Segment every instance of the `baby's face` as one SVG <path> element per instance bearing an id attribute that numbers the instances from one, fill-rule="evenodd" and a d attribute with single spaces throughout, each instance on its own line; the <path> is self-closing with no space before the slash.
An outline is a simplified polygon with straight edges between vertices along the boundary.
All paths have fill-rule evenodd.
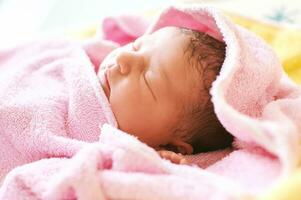
<path id="1" fill-rule="evenodd" d="M 184 55 L 184 50 L 188 40 L 186 36 L 177 29 L 172 27 L 168 27 L 158 30 L 152 34 L 143 36 L 139 38 L 134 42 L 115 50 L 108 55 L 101 64 L 100 69 L 106 74 L 105 79 L 102 79 L 102 86 L 110 103 L 120 129 L 138 137 L 138 139 L 155 148 L 169 143 L 173 136 L 170 131 L 170 127 L 174 126 L 185 103 L 190 103 L 193 95 L 191 95 L 194 80 L 193 71 L 188 65 L 187 59 Z"/>

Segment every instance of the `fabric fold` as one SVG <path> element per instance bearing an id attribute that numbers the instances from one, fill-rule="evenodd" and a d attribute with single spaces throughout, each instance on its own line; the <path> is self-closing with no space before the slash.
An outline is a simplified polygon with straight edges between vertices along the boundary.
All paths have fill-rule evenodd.
<path id="1" fill-rule="evenodd" d="M 4 86 L 16 81 L 11 87 L 0 86 L 0 94 L 6 92 L 6 98 L 0 100 L 3 110 L 0 114 L 6 115 L 10 109 L 15 109 L 14 105 L 22 105 L 22 113 L 29 111 L 31 118 L 38 119 L 27 128 L 25 120 L 22 127 L 19 122 L 25 119 L 0 118 L 1 145 L 6 147 L 0 150 L 2 173 L 10 155 L 27 149 L 18 147 L 21 140 L 24 144 L 37 138 L 34 143 L 43 145 L 43 153 L 47 150 L 51 150 L 46 159 L 18 167 L 10 172 L 0 190 L 0 197 L 10 199 L 25 197 L 29 199 L 64 199 L 68 198 L 83 199 L 235 199 L 255 198 L 266 192 L 293 173 L 300 159 L 300 131 L 301 112 L 297 109 L 301 106 L 300 89 L 285 74 L 277 57 L 273 51 L 264 41 L 240 26 L 234 24 L 215 9 L 197 6 L 187 7 L 167 7 L 147 28 L 138 23 L 134 30 L 140 30 L 135 34 L 127 30 L 135 24 L 135 20 L 123 20 L 123 24 L 118 22 L 121 18 L 110 18 L 110 27 L 103 27 L 104 35 L 110 35 L 111 31 L 115 31 L 110 40 L 122 44 L 125 37 L 128 43 L 143 33 L 149 34 L 165 26 L 173 26 L 184 27 L 204 32 L 219 40 L 224 41 L 226 45 L 226 57 L 221 70 L 210 91 L 216 115 L 223 125 L 236 138 L 231 151 L 204 167 L 176 165 L 160 158 L 155 151 L 128 134 L 117 129 L 115 124 L 103 125 L 100 134 L 99 125 L 109 122 L 108 116 L 114 116 L 106 111 L 107 115 L 100 117 L 99 111 L 110 107 L 101 105 L 100 99 L 104 94 L 96 78 L 92 63 L 100 63 L 94 48 L 83 48 L 90 50 L 85 52 L 81 47 L 71 46 L 64 44 L 49 43 L 35 46 L 39 51 L 32 51 L 32 47 L 21 49 L 21 54 L 16 50 L 0 53 L 0 70 L 5 66 L 23 66 L 25 70 L 18 74 L 14 71 L 15 67 L 7 68 Z M 37 93 L 33 92 L 17 90 L 19 96 L 13 96 L 15 88 L 25 89 L 26 84 L 39 88 Z M 57 91 L 47 84 L 47 80 L 56 85 L 69 86 Z M 31 99 L 38 94 L 45 94 L 48 102 L 39 102 L 39 98 Z M 219 153 L 208 152 L 206 157 L 213 161 Z M 34 107 L 41 115 L 36 114 L 31 110 L 32 102 L 38 102 L 38 107 Z M 24 139 L 24 135 L 29 135 L 27 130 L 36 130 L 40 132 Z M 66 124 L 58 124 L 59 117 L 69 119 Z M 46 84 L 49 90 L 43 92 L 39 84 Z M 21 98 L 23 93 L 35 95 L 27 101 L 29 96 Z M 58 61 L 49 63 L 49 59 L 65 57 Z M 43 138 L 44 134 L 50 131 L 56 134 Z M 75 152 L 72 148 L 78 141 L 80 145 Z M 28 60 L 27 58 L 32 52 L 38 55 Z M 44 157 L 40 156 L 25 161 L 30 162 Z M 54 138 L 56 143 L 49 143 L 49 138 Z M 25 85 L 20 86 L 22 80 L 26 80 Z M 68 154 L 59 153 L 62 148 Z M 41 153 L 41 149 L 36 147 L 35 151 Z M 69 131 L 61 132 L 67 126 Z M 54 156 L 63 158 L 48 158 Z M 42 82 L 40 76 L 45 77 Z M 67 102 L 59 105 L 58 102 Z M 124 38 L 119 35 L 126 34 Z M 56 114 L 54 110 L 61 111 Z M 131 34 L 130 40 L 127 34 Z"/>

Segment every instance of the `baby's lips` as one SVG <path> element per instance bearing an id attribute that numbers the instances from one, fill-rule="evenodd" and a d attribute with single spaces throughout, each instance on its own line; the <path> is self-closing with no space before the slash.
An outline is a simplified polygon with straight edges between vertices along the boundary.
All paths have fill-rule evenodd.
<path id="1" fill-rule="evenodd" d="M 100 77 L 101 84 L 105 93 L 105 94 L 108 98 L 110 94 L 110 87 L 107 75 L 107 70 L 102 70 Z"/>
<path id="2" fill-rule="evenodd" d="M 110 71 L 106 70 L 104 74 L 104 79 L 105 83 L 104 81 L 105 87 L 106 90 L 105 91 L 108 98 L 110 95 L 111 87 L 110 89 L 110 84 L 108 76 L 108 72 Z"/>
<path id="3" fill-rule="evenodd" d="M 110 71 L 106 70 L 104 75 L 106 83 L 106 84 L 108 87 L 110 91 L 110 84 L 108 74 L 108 72 Z"/>

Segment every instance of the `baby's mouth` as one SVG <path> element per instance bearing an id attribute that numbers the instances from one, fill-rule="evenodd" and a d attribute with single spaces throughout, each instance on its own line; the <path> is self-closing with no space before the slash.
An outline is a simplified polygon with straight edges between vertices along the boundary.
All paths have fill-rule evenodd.
<path id="1" fill-rule="evenodd" d="M 101 84 L 105 94 L 108 99 L 109 99 L 110 95 L 110 90 L 111 90 L 108 77 L 108 70 L 105 70 L 101 79 Z"/>
<path id="2" fill-rule="evenodd" d="M 106 70 L 105 75 L 105 83 L 107 90 L 107 94 L 106 95 L 109 99 L 110 94 L 110 90 L 111 90 L 109 81 L 108 76 L 108 70 Z"/>
<path id="3" fill-rule="evenodd" d="M 105 77 L 106 83 L 108 87 L 110 93 L 110 89 L 111 90 L 109 81 L 108 76 L 108 71 L 105 72 Z"/>

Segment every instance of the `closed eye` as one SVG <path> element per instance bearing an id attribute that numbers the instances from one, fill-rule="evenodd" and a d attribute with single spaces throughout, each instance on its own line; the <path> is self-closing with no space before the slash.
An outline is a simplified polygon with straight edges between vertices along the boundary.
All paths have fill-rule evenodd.
<path id="1" fill-rule="evenodd" d="M 155 100 L 156 102 L 157 100 L 157 99 L 151 87 L 150 86 L 150 85 L 146 78 L 145 74 L 144 73 L 143 77 L 146 84 L 151 94 Z"/>

